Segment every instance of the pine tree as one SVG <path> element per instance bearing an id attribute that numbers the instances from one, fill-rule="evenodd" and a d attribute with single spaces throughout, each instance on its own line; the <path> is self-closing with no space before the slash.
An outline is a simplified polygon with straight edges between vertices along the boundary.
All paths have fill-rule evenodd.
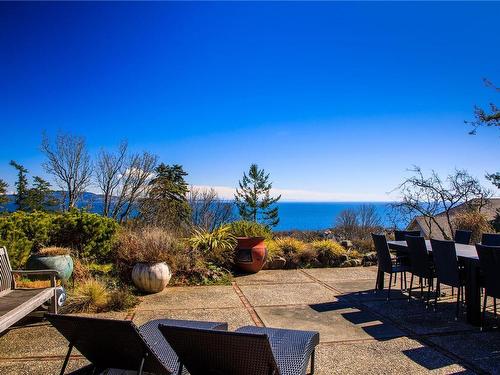
<path id="1" fill-rule="evenodd" d="M 58 205 L 58 201 L 54 198 L 50 183 L 39 176 L 35 176 L 33 179 L 33 187 L 28 190 L 27 202 L 26 206 L 28 211 L 47 211 L 52 210 Z"/>
<path id="2" fill-rule="evenodd" d="M 141 205 L 141 217 L 148 223 L 176 229 L 180 229 L 184 225 L 190 221 L 191 210 L 187 199 L 188 185 L 184 179 L 187 174 L 183 169 L 181 165 L 167 165 L 162 163 L 155 169 L 156 175 L 150 182 L 147 196 L 143 201 Z"/>
<path id="3" fill-rule="evenodd" d="M 235 199 L 241 218 L 249 221 L 260 222 L 268 227 L 275 227 L 279 222 L 278 207 L 273 205 L 279 201 L 281 195 L 271 198 L 270 193 L 273 184 L 269 180 L 269 174 L 265 173 L 264 169 L 259 169 L 256 164 L 251 164 L 248 174 L 244 173 L 243 178 L 239 183 L 239 189 L 236 190 Z"/>
<path id="4" fill-rule="evenodd" d="M 15 198 L 15 202 L 17 206 L 17 210 L 24 211 L 28 211 L 29 207 L 28 206 L 28 183 L 27 176 L 28 170 L 21 165 L 17 163 L 13 160 L 11 160 L 10 165 L 16 169 L 18 173 L 17 174 L 17 181 L 15 182 L 16 190 Z"/>
<path id="5" fill-rule="evenodd" d="M 4 180 L 0 179 L 0 210 L 4 211 L 3 210 L 5 209 L 5 205 L 9 202 L 9 198 L 7 195 L 7 189 L 8 185 Z"/>

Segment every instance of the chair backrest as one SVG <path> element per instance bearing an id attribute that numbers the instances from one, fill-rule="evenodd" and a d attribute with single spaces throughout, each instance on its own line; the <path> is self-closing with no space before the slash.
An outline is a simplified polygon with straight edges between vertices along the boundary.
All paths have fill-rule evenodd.
<path id="1" fill-rule="evenodd" d="M 392 262 L 386 238 L 384 234 L 372 234 L 372 240 L 373 240 L 377 255 L 378 265 L 379 269 L 385 272 L 392 272 Z"/>
<path id="2" fill-rule="evenodd" d="M 481 244 L 476 244 L 476 248 L 480 263 L 485 288 L 488 295 L 493 297 L 500 298 L 500 277 L 498 276 L 500 273 L 500 246 L 488 246 Z"/>
<path id="3" fill-rule="evenodd" d="M 159 329 L 178 356 L 181 363 L 188 370 L 191 375 L 211 375 L 234 374 L 243 375 L 266 374 L 280 374 L 269 340 L 267 335 L 202 329 L 164 325 L 160 324 Z"/>
<path id="4" fill-rule="evenodd" d="M 460 280 L 459 267 L 456 253 L 455 242 L 451 241 L 439 240 L 431 239 L 432 253 L 433 260 L 437 277 L 439 282 L 451 286 L 458 287 L 460 284 Z"/>
<path id="5" fill-rule="evenodd" d="M 407 235 L 414 236 L 420 236 L 421 234 L 422 233 L 418 230 L 412 231 L 399 230 L 395 230 L 394 234 L 396 242 L 397 241 L 405 241 Z"/>
<path id="6" fill-rule="evenodd" d="M 13 280 L 12 271 L 7 251 L 5 247 L 0 247 L 0 295 L 4 294 L 12 289 Z"/>
<path id="7" fill-rule="evenodd" d="M 408 247 L 410 263 L 411 272 L 415 275 L 419 277 L 427 278 L 432 276 L 430 265 L 431 264 L 424 237 L 420 236 L 413 236 L 407 235 L 406 240 Z"/>
<path id="8" fill-rule="evenodd" d="M 461 244 L 465 244 L 466 245 L 470 244 L 471 237 L 472 235 L 472 231 L 468 230 L 456 230 L 454 236 L 454 242 Z"/>
<path id="9" fill-rule="evenodd" d="M 160 374 L 170 374 L 157 357 L 148 346 L 132 321 L 107 319 L 65 315 L 45 314 L 48 320 L 70 343 L 98 369 L 116 368 L 126 370 L 138 371 L 142 360 L 145 356 L 144 371 Z"/>
<path id="10" fill-rule="evenodd" d="M 482 245 L 491 246 L 500 246 L 500 233 L 485 233 L 483 234 L 482 235 L 481 243 Z"/>

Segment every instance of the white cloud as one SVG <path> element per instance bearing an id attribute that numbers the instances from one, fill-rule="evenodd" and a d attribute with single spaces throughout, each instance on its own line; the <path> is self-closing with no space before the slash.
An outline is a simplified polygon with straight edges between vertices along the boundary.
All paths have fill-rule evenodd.
<path id="1" fill-rule="evenodd" d="M 275 196 L 281 194 L 281 201 L 314 202 L 325 202 L 342 201 L 346 202 L 357 201 L 363 202 L 364 201 L 386 201 L 391 200 L 391 196 L 384 194 L 383 195 L 377 194 L 362 194 L 364 195 L 353 194 L 325 192 L 305 190 L 290 189 L 272 188 L 272 195 Z M 235 191 L 235 187 L 223 186 L 193 185 L 193 187 L 201 189 L 208 189 L 212 188 L 216 190 L 220 197 L 224 199 L 233 199 Z"/>

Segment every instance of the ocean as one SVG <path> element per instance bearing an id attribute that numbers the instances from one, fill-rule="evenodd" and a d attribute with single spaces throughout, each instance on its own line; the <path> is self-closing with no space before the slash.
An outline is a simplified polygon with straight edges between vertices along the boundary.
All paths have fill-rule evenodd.
<path id="1" fill-rule="evenodd" d="M 341 211 L 348 209 L 356 209 L 365 204 L 369 204 L 374 206 L 381 219 L 381 224 L 385 227 L 389 227 L 393 225 L 389 218 L 390 206 L 390 202 L 278 202 L 280 223 L 273 229 L 277 231 L 291 230 L 295 229 L 300 230 L 318 230 L 330 228 L 334 225 L 337 217 Z M 404 223 L 398 223 L 398 226 L 404 226 Z"/>

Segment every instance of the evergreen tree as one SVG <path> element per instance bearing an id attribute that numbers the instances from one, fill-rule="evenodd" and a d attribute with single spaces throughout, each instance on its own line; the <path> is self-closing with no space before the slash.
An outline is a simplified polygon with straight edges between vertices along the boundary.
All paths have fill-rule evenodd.
<path id="1" fill-rule="evenodd" d="M 0 179 L 0 210 L 4 210 L 5 209 L 5 205 L 9 202 L 9 198 L 7 195 L 7 189 L 8 185 L 4 180 Z"/>
<path id="2" fill-rule="evenodd" d="M 179 229 L 189 222 L 191 213 L 191 209 L 187 199 L 188 185 L 184 178 L 187 174 L 183 169 L 181 165 L 176 164 L 171 166 L 161 163 L 155 170 L 156 176 L 150 181 L 147 196 L 142 202 L 140 210 L 142 219 L 151 224 L 158 225 L 175 229 Z"/>
<path id="3" fill-rule="evenodd" d="M 260 222 L 268 227 L 275 227 L 279 222 L 278 207 L 273 205 L 278 202 L 282 195 L 273 198 L 269 195 L 273 184 L 269 180 L 269 174 L 265 173 L 264 169 L 259 169 L 256 164 L 251 164 L 248 174 L 244 173 L 243 178 L 239 183 L 239 189 L 236 190 L 235 201 L 242 219 L 256 222 Z"/>
<path id="4" fill-rule="evenodd" d="M 27 203 L 27 207 L 28 211 L 46 211 L 53 210 L 58 204 L 58 202 L 53 195 L 50 183 L 39 176 L 35 176 L 33 179 L 33 187 L 28 190 Z"/>
<path id="5" fill-rule="evenodd" d="M 28 183 L 27 176 L 28 170 L 21 165 L 17 163 L 13 160 L 11 160 L 10 165 L 16 169 L 18 173 L 17 174 L 17 181 L 15 182 L 16 190 L 15 198 L 15 202 L 17 206 L 17 210 L 24 211 L 28 211 Z"/>

